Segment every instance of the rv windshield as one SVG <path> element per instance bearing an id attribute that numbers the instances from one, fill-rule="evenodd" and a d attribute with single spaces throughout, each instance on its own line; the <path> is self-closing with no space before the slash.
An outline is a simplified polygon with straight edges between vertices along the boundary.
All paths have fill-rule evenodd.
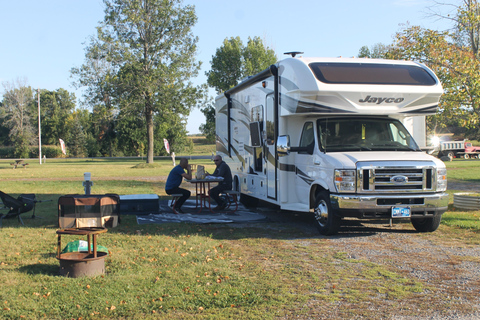
<path id="1" fill-rule="evenodd" d="M 317 131 L 319 135 L 319 149 L 326 152 L 361 151 L 421 151 L 414 140 L 400 121 L 389 118 L 327 118 L 317 120 Z"/>
<path id="2" fill-rule="evenodd" d="M 385 64 L 361 63 L 310 63 L 310 67 L 319 81 L 331 84 L 356 84 L 379 85 L 402 85 L 425 86 L 431 86 L 436 84 L 436 80 L 424 69 L 419 66 L 409 65 Z"/>

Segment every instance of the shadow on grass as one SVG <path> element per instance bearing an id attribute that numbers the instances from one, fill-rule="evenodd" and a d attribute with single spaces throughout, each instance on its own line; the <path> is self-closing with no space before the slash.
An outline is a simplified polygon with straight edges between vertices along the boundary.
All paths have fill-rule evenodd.
<path id="1" fill-rule="evenodd" d="M 59 269 L 60 268 L 59 264 L 42 264 L 38 263 L 36 264 L 28 265 L 20 267 L 19 270 L 21 272 L 32 275 L 41 275 L 56 276 L 60 276 Z"/>
<path id="2" fill-rule="evenodd" d="M 217 239 L 268 238 L 275 239 L 330 238 L 319 234 L 314 220 L 311 214 L 277 210 L 275 207 L 265 206 L 250 210 L 265 216 L 266 220 L 217 224 L 177 223 L 147 224 L 138 225 L 135 215 L 120 215 L 120 224 L 115 228 L 109 229 L 107 233 L 132 235 L 145 234 L 166 235 L 171 236 L 196 234 Z M 23 226 L 15 219 L 3 220 L 3 227 L 15 228 L 35 228 L 58 229 L 58 198 L 62 195 L 56 194 L 39 194 L 39 199 L 53 199 L 53 201 L 37 204 L 35 214 L 38 218 L 31 219 L 32 211 L 24 213 L 21 216 L 26 226 Z M 403 234 L 416 233 L 412 226 L 406 223 L 396 222 L 391 228 L 387 220 L 375 223 L 360 220 L 348 219 L 342 221 L 342 225 L 337 235 L 331 237 L 340 238 L 367 237 L 382 233 L 396 233 Z M 110 183 L 119 183 L 117 180 Z"/>

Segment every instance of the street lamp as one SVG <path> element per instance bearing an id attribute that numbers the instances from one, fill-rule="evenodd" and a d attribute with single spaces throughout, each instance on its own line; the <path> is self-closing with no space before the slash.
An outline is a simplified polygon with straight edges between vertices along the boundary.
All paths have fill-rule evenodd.
<path id="1" fill-rule="evenodd" d="M 38 108 L 38 127 L 39 145 L 39 161 L 40 165 L 42 164 L 42 160 L 41 141 L 41 124 L 40 105 L 40 92 L 39 88 L 37 88 Z"/>

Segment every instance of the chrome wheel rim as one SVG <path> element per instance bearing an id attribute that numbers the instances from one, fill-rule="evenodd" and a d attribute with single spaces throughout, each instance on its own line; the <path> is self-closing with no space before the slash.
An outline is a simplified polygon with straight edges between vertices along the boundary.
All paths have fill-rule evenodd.
<path id="1" fill-rule="evenodd" d="M 328 208 L 327 203 L 323 200 L 322 199 L 316 207 L 314 213 L 315 218 L 318 224 L 323 227 L 327 225 L 326 224 L 328 220 Z"/>

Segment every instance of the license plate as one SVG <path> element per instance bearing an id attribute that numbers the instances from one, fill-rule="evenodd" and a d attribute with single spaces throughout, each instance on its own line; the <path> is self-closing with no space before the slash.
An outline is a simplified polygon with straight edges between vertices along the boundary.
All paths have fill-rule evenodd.
<path id="1" fill-rule="evenodd" d="M 409 217 L 411 216 L 410 209 L 409 207 L 392 207 L 391 214 L 392 218 L 404 218 Z"/>

